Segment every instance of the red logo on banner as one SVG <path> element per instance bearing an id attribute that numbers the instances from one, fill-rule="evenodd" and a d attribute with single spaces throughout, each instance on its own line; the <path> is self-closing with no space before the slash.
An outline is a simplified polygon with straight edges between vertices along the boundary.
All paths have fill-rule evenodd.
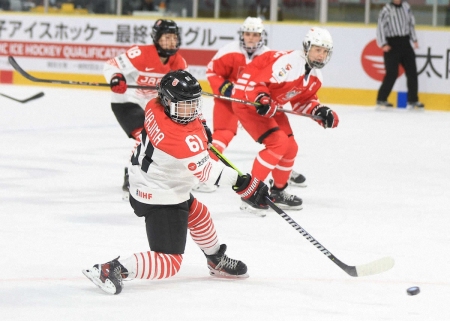
<path id="1" fill-rule="evenodd" d="M 188 164 L 188 169 L 192 171 L 196 170 L 197 168 L 197 167 L 196 163 L 192 163 Z"/>
<path id="2" fill-rule="evenodd" d="M 383 51 L 377 46 L 376 40 L 371 40 L 373 41 L 369 42 L 363 50 L 361 57 L 361 63 L 364 70 L 371 78 L 375 80 L 382 81 L 385 75 L 385 68 L 384 64 Z M 398 77 L 400 77 L 404 72 L 403 66 L 399 66 L 399 70 Z"/>

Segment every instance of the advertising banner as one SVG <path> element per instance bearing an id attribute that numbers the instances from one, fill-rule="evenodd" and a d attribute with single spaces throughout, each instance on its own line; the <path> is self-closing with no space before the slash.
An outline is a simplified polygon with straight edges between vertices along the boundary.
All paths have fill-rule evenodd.
<path id="1" fill-rule="evenodd" d="M 130 17 L 110 17 L 4 14 L 0 18 L 0 82 L 8 82 L 8 73 L 13 71 L 7 60 L 8 55 L 14 56 L 20 65 L 27 71 L 76 74 L 101 76 L 104 62 L 108 59 L 118 55 L 135 44 L 152 44 L 151 30 L 156 18 Z M 324 88 L 335 88 L 377 90 L 384 74 L 384 66 L 382 52 L 375 42 L 376 26 L 339 27 L 330 25 L 326 27 L 333 36 L 334 48 L 331 60 L 323 70 L 324 78 Z M 231 41 L 238 40 L 238 30 L 242 22 L 206 21 L 187 19 L 177 19 L 177 24 L 182 28 L 182 44 L 180 52 L 188 62 L 191 72 L 200 80 L 206 80 L 206 66 L 217 50 Z M 445 30 L 416 29 L 420 47 L 416 50 L 420 92 L 429 93 L 448 94 L 450 86 L 450 33 Z M 303 38 L 311 25 L 265 22 L 268 35 L 267 44 L 272 50 L 284 50 L 301 49 Z M 400 69 L 399 78 L 393 90 L 400 91 L 406 90 L 406 82 L 404 74 Z"/>

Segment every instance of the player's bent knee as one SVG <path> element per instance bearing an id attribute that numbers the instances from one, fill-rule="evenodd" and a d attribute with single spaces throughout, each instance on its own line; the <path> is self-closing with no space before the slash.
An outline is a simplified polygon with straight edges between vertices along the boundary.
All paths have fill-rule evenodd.
<path id="1" fill-rule="evenodd" d="M 192 230 L 193 228 L 194 230 L 196 226 L 203 224 L 211 219 L 209 210 L 208 209 L 205 205 L 194 198 L 190 206 L 188 220 L 188 228 Z"/>
<path id="2" fill-rule="evenodd" d="M 290 138 L 283 132 L 283 131 L 279 130 L 273 132 L 264 139 L 263 142 L 267 149 L 271 150 L 274 153 L 278 155 L 285 155 L 288 149 L 290 148 L 291 144 Z"/>
<path id="3" fill-rule="evenodd" d="M 295 157 L 297 154 L 299 148 L 297 143 L 294 138 L 294 136 L 290 136 L 288 139 L 288 148 L 286 153 L 285 154 L 286 156 L 290 156 Z"/>

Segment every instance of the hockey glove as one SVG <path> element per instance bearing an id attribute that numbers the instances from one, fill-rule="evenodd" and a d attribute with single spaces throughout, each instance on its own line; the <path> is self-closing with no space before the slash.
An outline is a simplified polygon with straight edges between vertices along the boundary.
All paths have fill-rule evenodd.
<path id="1" fill-rule="evenodd" d="M 113 75 L 110 82 L 110 86 L 111 90 L 115 93 L 122 94 L 126 92 L 127 88 L 126 80 L 123 74 L 117 73 Z"/>
<path id="2" fill-rule="evenodd" d="M 212 133 L 209 127 L 207 126 L 206 121 L 207 120 L 202 120 L 202 124 L 207 135 L 208 140 L 208 144 L 211 144 L 213 139 L 212 137 Z"/>
<path id="3" fill-rule="evenodd" d="M 319 116 L 323 119 L 319 120 L 316 120 L 319 124 L 320 125 L 325 128 L 334 128 L 338 126 L 339 120 L 338 115 L 332 110 L 328 107 L 322 105 L 318 105 L 313 109 L 312 114 L 313 115 Z"/>
<path id="4" fill-rule="evenodd" d="M 271 100 L 269 95 L 265 93 L 262 93 L 257 96 L 255 102 L 259 104 L 256 106 L 257 112 L 260 115 L 269 118 L 273 117 L 277 110 L 277 108 L 278 104 L 275 102 Z"/>
<path id="5" fill-rule="evenodd" d="M 233 83 L 228 80 L 225 80 L 223 84 L 219 87 L 219 91 L 221 95 L 228 97 L 231 97 L 232 92 L 234 87 Z"/>
<path id="6" fill-rule="evenodd" d="M 239 176 L 233 189 L 236 193 L 244 199 L 251 203 L 255 206 L 263 209 L 267 208 L 265 197 L 269 196 L 268 187 L 265 183 L 256 178 L 252 178 L 250 174 L 246 174 L 248 175 Z"/>

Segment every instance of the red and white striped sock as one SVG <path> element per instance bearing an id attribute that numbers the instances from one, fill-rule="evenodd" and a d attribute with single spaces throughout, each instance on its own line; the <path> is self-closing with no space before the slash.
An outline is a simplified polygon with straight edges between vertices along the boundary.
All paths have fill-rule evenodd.
<path id="1" fill-rule="evenodd" d="M 119 259 L 120 263 L 128 270 L 128 278 L 149 279 L 162 279 L 172 277 L 179 272 L 183 258 L 181 254 L 167 254 L 151 251 L 136 253 L 132 256 L 126 259 L 122 260 Z"/>
<path id="2" fill-rule="evenodd" d="M 119 259 L 119 261 L 128 271 L 128 279 L 138 278 L 139 279 L 160 279 L 172 277 L 180 270 L 183 258 L 181 254 L 167 254 L 151 251 L 136 253 L 131 257 L 124 259 Z M 220 247 L 216 231 L 208 209 L 207 207 L 195 198 L 189 210 L 188 226 L 192 238 L 197 245 L 208 255 L 216 254 Z"/>
<path id="3" fill-rule="evenodd" d="M 188 227 L 190 231 L 191 236 L 194 241 L 205 253 L 209 255 L 217 253 L 220 247 L 220 246 L 214 224 L 211 218 L 210 213 L 207 207 L 196 199 L 195 198 L 190 208 L 188 220 Z"/>

